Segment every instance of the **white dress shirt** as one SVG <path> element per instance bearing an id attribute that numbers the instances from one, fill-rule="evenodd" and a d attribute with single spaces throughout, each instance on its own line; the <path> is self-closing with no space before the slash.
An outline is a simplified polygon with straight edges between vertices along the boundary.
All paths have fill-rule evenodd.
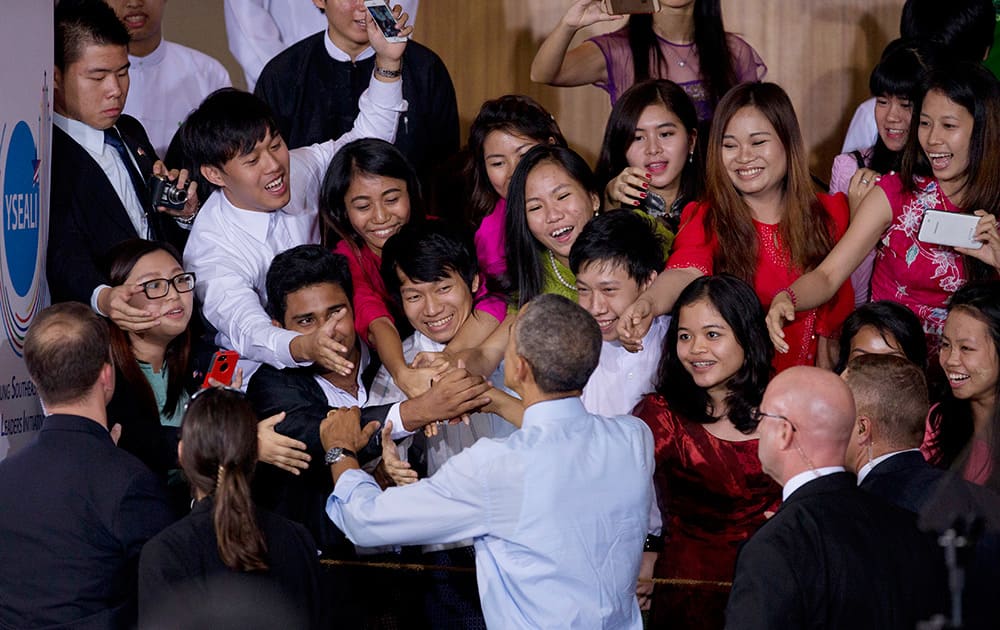
<path id="1" fill-rule="evenodd" d="M 874 145 L 878 136 L 878 129 L 874 114 L 875 110 L 876 100 L 873 96 L 859 105 L 856 109 L 848 129 L 842 148 L 840 153 L 849 153 L 856 150 L 861 151 L 868 149 Z"/>
<path id="2" fill-rule="evenodd" d="M 224 0 L 224 16 L 230 51 L 244 70 L 248 90 L 252 92 L 263 68 L 273 57 L 296 42 L 328 28 L 327 17 L 309 0 Z M 414 24 L 420 0 L 403 0 L 399 2 L 409 15 L 408 24 Z"/>
<path id="3" fill-rule="evenodd" d="M 787 481 L 783 487 L 782 498 L 783 502 L 787 500 L 794 492 L 809 482 L 827 475 L 839 472 L 844 472 L 846 469 L 842 466 L 831 466 L 827 467 L 822 467 L 805 471 L 794 476 Z"/>
<path id="4" fill-rule="evenodd" d="M 482 439 L 448 460 L 431 478 L 382 492 L 374 479 L 359 469 L 342 473 L 327 503 L 327 514 L 354 543 L 370 546 L 392 544 L 429 544 L 474 538 L 479 593 L 487 626 L 494 628 L 643 628 L 635 591 L 652 493 L 653 437 L 646 424 L 631 416 L 607 418 L 587 413 L 578 397 L 539 402 L 525 409 L 522 427 L 505 439 Z"/>
<path id="5" fill-rule="evenodd" d="M 138 119 L 145 129 L 160 159 L 165 158 L 167 149 L 179 126 L 191 111 L 198 107 L 204 98 L 217 89 L 232 86 L 228 73 L 219 61 L 197 50 L 172 42 L 162 40 L 159 46 L 151 53 L 144 57 L 129 55 L 130 67 L 129 71 L 130 85 L 124 112 Z"/>
<path id="6" fill-rule="evenodd" d="M 599 362 L 582 393 L 583 405 L 592 413 L 608 416 L 629 414 L 644 394 L 654 391 L 656 378 L 662 350 L 662 343 L 670 322 L 670 316 L 661 316 L 653 319 L 649 330 L 643 340 L 643 350 L 636 353 L 629 352 L 617 341 L 603 342 Z"/>
<path id="7" fill-rule="evenodd" d="M 359 101 L 360 112 L 353 129 L 340 138 L 290 151 L 289 182 L 291 197 L 286 207 L 274 212 L 259 212 L 241 209 L 233 205 L 221 190 L 215 191 L 204 204 L 195 221 L 184 252 L 185 269 L 197 275 L 196 293 L 202 304 L 203 315 L 218 332 L 216 343 L 222 347 L 234 349 L 250 361 L 269 364 L 279 369 L 299 365 L 292 357 L 289 344 L 298 333 L 273 326 L 264 309 L 267 300 L 265 282 L 267 272 L 275 255 L 298 245 L 319 242 L 317 205 L 320 187 L 328 165 L 339 148 L 355 139 L 371 136 L 393 142 L 399 114 L 406 109 L 400 81 L 385 83 L 373 79 Z"/>

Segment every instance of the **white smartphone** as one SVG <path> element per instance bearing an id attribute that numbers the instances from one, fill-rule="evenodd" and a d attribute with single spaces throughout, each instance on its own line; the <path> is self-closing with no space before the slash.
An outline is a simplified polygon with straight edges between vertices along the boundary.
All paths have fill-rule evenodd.
<path id="1" fill-rule="evenodd" d="M 941 210 L 927 210 L 924 215 L 917 239 L 923 242 L 972 249 L 978 249 L 982 247 L 982 242 L 972 239 L 980 218 L 974 215 L 948 212 Z"/>
<path id="2" fill-rule="evenodd" d="M 649 14 L 658 12 L 660 9 L 660 4 L 659 0 L 602 0 L 603 2 L 605 11 L 610 14 L 620 15 L 631 14 Z"/>
<path id="3" fill-rule="evenodd" d="M 388 42 L 406 42 L 408 38 L 399 36 L 399 30 L 396 24 L 396 20 L 390 8 L 384 0 L 365 0 L 365 5 L 369 13 L 377 26 Z"/>

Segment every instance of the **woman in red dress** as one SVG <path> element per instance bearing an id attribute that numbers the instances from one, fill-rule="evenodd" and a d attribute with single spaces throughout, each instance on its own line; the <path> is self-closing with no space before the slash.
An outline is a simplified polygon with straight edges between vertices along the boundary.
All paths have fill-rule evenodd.
<path id="1" fill-rule="evenodd" d="M 689 628 L 723 628 L 725 607 L 738 548 L 765 521 L 765 511 L 777 509 L 781 489 L 762 470 L 757 456 L 756 409 L 769 379 L 773 352 L 763 320 L 763 310 L 752 288 L 734 276 L 724 275 L 702 277 L 689 284 L 677 300 L 663 348 L 656 392 L 646 395 L 632 413 L 649 424 L 655 440 L 655 485 L 667 542 L 655 562 L 654 577 L 698 581 L 683 585 L 657 585 L 653 592 L 652 627 Z M 647 555 L 642 566 L 648 571 L 652 558 Z"/>
<path id="2" fill-rule="evenodd" d="M 806 154 L 796 115 L 787 94 L 775 83 L 743 84 L 730 91 L 719 103 L 708 144 L 704 201 L 688 205 L 681 215 L 681 226 L 665 271 L 622 316 L 619 325 L 620 338 L 627 347 L 638 347 L 652 317 L 669 311 L 681 290 L 696 277 L 727 272 L 749 283 L 766 309 L 775 295 L 821 262 L 848 227 L 849 210 L 845 195 L 815 194 L 809 173 Z M 835 336 L 841 324 L 854 307 L 850 282 L 845 280 L 829 301 L 804 313 L 785 329 L 789 352 L 775 356 L 774 366 L 778 371 L 794 365 L 832 365 L 832 346 L 818 341 Z"/>

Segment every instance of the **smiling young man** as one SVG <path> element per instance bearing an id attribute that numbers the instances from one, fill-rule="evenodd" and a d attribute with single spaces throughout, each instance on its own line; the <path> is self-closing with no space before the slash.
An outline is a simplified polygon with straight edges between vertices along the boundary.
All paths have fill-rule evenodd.
<path id="1" fill-rule="evenodd" d="M 165 208 L 155 208 L 146 182 L 153 173 L 168 175 L 139 122 L 123 113 L 129 89 L 128 33 L 111 8 L 99 0 L 62 0 L 55 9 L 55 41 L 53 83 L 52 192 L 47 263 L 47 277 L 53 301 L 75 300 L 91 304 L 94 310 L 113 319 L 122 329 L 137 330 L 156 323 L 156 313 L 145 313 L 126 304 L 135 287 L 109 287 L 104 258 L 113 246 L 136 237 L 168 241 L 180 250 L 187 236 L 186 227 L 197 206 L 197 194 L 189 187 L 190 199 L 183 209 L 169 211 L 176 219 L 166 215 Z M 183 185 L 187 180 L 186 172 L 169 174 Z"/>
<path id="2" fill-rule="evenodd" d="M 628 414 L 645 393 L 653 391 L 663 341 L 669 322 L 669 316 L 655 317 L 642 342 L 643 350 L 636 353 L 628 352 L 618 340 L 618 323 L 620 316 L 653 281 L 664 264 L 662 242 L 656 234 L 650 221 L 640 214 L 629 211 L 614 211 L 597 216 L 584 227 L 570 251 L 570 269 L 575 273 L 579 304 L 595 318 L 601 331 L 603 341 L 599 363 L 583 391 L 582 399 L 589 412 L 604 415 Z"/>
<path id="3" fill-rule="evenodd" d="M 162 33 L 162 23 L 167 0 L 106 0 L 129 32 L 130 93 L 124 112 L 133 116 L 143 124 L 157 153 L 165 156 L 171 140 L 186 116 L 199 105 L 206 96 L 218 89 L 231 85 L 229 74 L 219 61 L 199 51 L 164 39 Z"/>
<path id="4" fill-rule="evenodd" d="M 221 90 L 209 96 L 184 124 L 182 141 L 188 156 L 215 190 L 201 209 L 184 254 L 185 267 L 198 275 L 197 297 L 202 301 L 204 318 L 218 331 L 216 342 L 221 346 L 234 349 L 247 359 L 283 368 L 324 360 L 339 365 L 343 374 L 352 369 L 339 344 L 331 344 L 320 330 L 305 335 L 272 326 L 263 306 L 267 298 L 264 283 L 267 270 L 276 254 L 296 246 L 320 241 L 317 203 L 320 185 L 333 155 L 346 143 L 367 136 L 393 141 L 399 114 L 408 108 L 401 91 L 401 59 L 406 43 L 389 43 L 370 22 L 368 26 L 380 68 L 391 70 L 391 76 L 375 74 L 370 77 L 369 86 L 360 99 L 360 112 L 352 129 L 337 139 L 289 151 L 268 106 L 252 95 L 234 90 Z M 401 30 L 408 35 L 410 26 Z"/>

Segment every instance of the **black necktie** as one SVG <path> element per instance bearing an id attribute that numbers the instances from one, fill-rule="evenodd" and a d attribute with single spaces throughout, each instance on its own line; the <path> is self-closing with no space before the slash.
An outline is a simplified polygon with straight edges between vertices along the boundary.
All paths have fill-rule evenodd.
<path id="1" fill-rule="evenodd" d="M 104 142 L 116 150 L 131 180 L 134 192 L 139 202 L 139 206 L 143 211 L 147 219 L 149 235 L 153 240 L 161 240 L 160 228 L 155 211 L 152 212 L 148 198 L 149 193 L 145 181 L 138 171 L 126 146 L 118 130 L 114 126 L 104 130 Z M 141 238 L 146 236 L 140 234 Z"/>

